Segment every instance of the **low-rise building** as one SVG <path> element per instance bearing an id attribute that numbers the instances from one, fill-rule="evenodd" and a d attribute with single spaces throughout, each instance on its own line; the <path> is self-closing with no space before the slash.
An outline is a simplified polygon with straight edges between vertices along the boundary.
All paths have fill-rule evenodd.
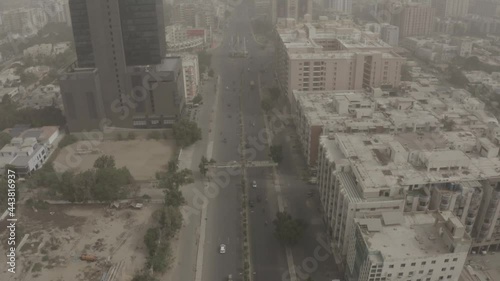
<path id="1" fill-rule="evenodd" d="M 182 65 L 184 81 L 184 86 L 185 84 L 184 91 L 185 89 L 184 97 L 186 101 L 186 104 L 192 104 L 192 100 L 199 94 L 199 89 L 200 79 L 199 70 L 198 59 L 197 55 L 191 54 L 181 54 L 182 61 Z"/>
<path id="2" fill-rule="evenodd" d="M 0 172 L 5 173 L 6 166 L 13 167 L 19 175 L 30 175 L 32 172 L 41 168 L 48 158 L 49 152 L 49 148 L 37 142 L 36 138 L 27 138 L 13 138 L 10 143 L 4 146 L 0 151 Z"/>
<path id="3" fill-rule="evenodd" d="M 185 27 L 179 24 L 175 24 L 166 27 L 166 39 L 168 47 L 169 52 L 181 52 L 202 50 L 210 44 L 211 40 L 211 29 L 207 30 L 198 28 Z"/>
<path id="4" fill-rule="evenodd" d="M 433 37 L 408 37 L 401 41 L 400 45 L 405 48 L 411 51 L 419 58 L 428 62 L 435 63 L 449 63 L 453 58 L 458 56 L 466 58 L 472 55 L 474 40 L 469 38 L 459 38 L 446 36 L 442 36 L 437 38 Z"/>

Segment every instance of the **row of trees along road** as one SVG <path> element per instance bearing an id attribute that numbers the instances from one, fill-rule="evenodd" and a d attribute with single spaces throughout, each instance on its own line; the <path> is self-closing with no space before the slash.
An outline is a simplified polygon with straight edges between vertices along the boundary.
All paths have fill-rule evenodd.
<path id="1" fill-rule="evenodd" d="M 144 238 L 144 242 L 148 250 L 148 258 L 145 268 L 134 277 L 133 281 L 157 281 L 151 272 L 158 272 L 163 273 L 171 264 L 173 260 L 172 252 L 170 244 L 171 240 L 182 226 L 182 215 L 180 211 L 180 207 L 185 204 L 185 200 L 180 189 L 182 185 L 188 184 L 193 182 L 192 171 L 185 169 L 180 170 L 176 160 L 172 160 L 168 164 L 166 171 L 157 172 L 156 177 L 159 181 L 159 188 L 163 189 L 165 196 L 164 205 L 158 210 L 153 215 L 154 226 L 148 229 Z"/>

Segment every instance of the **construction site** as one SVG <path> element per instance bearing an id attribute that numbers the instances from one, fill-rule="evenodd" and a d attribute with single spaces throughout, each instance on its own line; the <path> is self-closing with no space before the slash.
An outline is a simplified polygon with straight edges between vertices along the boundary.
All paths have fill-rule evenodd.
<path id="1" fill-rule="evenodd" d="M 129 205 L 51 205 L 41 208 L 23 206 L 18 211 L 19 224 L 18 241 L 20 249 L 17 253 L 16 275 L 7 271 L 5 266 L 0 273 L 0 280 L 25 281 L 33 280 L 62 281 L 72 280 L 119 281 L 130 281 L 136 272 L 144 267 L 147 252 L 143 240 L 146 231 L 150 226 L 151 214 L 161 205 L 147 204 L 138 208 L 134 208 Z M 0 263 L 6 264 L 7 260 L 5 255 L 1 255 Z M 5 229 L 5 221 L 0 221 L 1 228 Z M 1 237 L 2 241 L 6 241 L 6 237 Z M 4 231 L 0 236 L 6 236 Z"/>

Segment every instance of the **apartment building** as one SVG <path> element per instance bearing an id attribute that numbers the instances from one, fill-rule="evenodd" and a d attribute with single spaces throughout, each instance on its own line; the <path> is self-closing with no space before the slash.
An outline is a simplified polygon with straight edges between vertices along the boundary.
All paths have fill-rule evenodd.
<path id="1" fill-rule="evenodd" d="M 396 26 L 388 24 L 382 24 L 381 27 L 381 39 L 388 44 L 394 47 L 398 46 L 399 38 L 399 28 Z"/>
<path id="2" fill-rule="evenodd" d="M 48 18 L 46 13 L 44 9 L 40 8 L 19 8 L 21 9 L 8 10 L 0 12 L 0 26 L 4 32 L 26 36 L 33 36 L 48 23 Z"/>
<path id="3" fill-rule="evenodd" d="M 175 3 L 173 7 L 172 20 L 172 24 L 179 24 L 188 27 L 196 28 L 213 29 L 217 28 L 216 21 L 216 9 L 213 3 L 209 1 L 201 2 Z"/>
<path id="4" fill-rule="evenodd" d="M 192 100 L 199 94 L 199 89 L 198 89 L 200 82 L 199 70 L 198 59 L 197 55 L 193 54 L 182 54 L 181 56 L 182 62 L 182 66 L 184 82 L 184 97 L 186 104 L 192 104 Z"/>
<path id="5" fill-rule="evenodd" d="M 430 35 L 434 29 L 434 22 L 435 12 L 434 8 L 429 5 L 425 4 L 415 3 L 410 3 L 404 5 L 400 13 L 395 14 L 392 19 L 392 24 L 399 27 L 399 38 L 401 39 L 410 36 L 417 36 Z"/>
<path id="6" fill-rule="evenodd" d="M 321 136 L 320 143 L 318 165 L 318 178 L 320 194 L 333 249 L 345 256 L 348 252 L 348 238 L 352 234 L 353 218 L 376 217 L 382 212 L 388 210 L 410 212 L 451 211 L 464 226 L 465 232 L 473 237 L 473 245 L 482 249 L 497 247 L 500 242 L 500 237 L 498 216 L 500 207 L 495 199 L 500 167 L 500 160 L 498 156 L 498 146 L 494 145 L 490 139 L 478 136 L 470 132 L 417 133 L 400 131 L 392 134 L 346 134 L 340 133 Z"/>
<path id="7" fill-rule="evenodd" d="M 397 212 L 385 212 L 378 218 L 360 218 L 354 219 L 355 223 L 354 230 L 351 237 L 347 259 L 347 267 L 346 280 L 353 281 L 377 281 L 400 280 L 422 281 L 447 280 L 458 280 L 471 244 L 470 236 L 465 233 L 463 224 L 450 212 L 417 213 L 405 214 Z"/>
<path id="8" fill-rule="evenodd" d="M 352 0 L 324 0 L 324 8 L 330 11 L 339 12 L 345 14 L 351 14 L 352 12 Z"/>
<path id="9" fill-rule="evenodd" d="M 461 17 L 467 15 L 469 8 L 469 0 L 432 0 L 432 6 L 436 12 L 436 16 L 448 18 L 446 17 Z"/>
<path id="10" fill-rule="evenodd" d="M 393 52 L 393 47 L 382 41 L 376 34 L 359 30 L 352 22 L 347 20 L 337 21 L 327 21 L 315 23 L 289 24 L 285 27 L 278 26 L 277 31 L 276 68 L 276 76 L 280 87 L 283 93 L 288 96 L 290 103 L 293 98 L 293 90 L 312 91 L 347 90 L 357 90 L 384 86 L 391 87 L 397 87 L 400 82 L 401 67 L 406 59 Z"/>
<path id="11" fill-rule="evenodd" d="M 313 0 L 271 0 L 272 22 L 274 24 L 276 24 L 279 18 L 289 18 L 294 19 L 297 21 L 304 20 L 306 15 L 312 16 L 312 6 Z"/>

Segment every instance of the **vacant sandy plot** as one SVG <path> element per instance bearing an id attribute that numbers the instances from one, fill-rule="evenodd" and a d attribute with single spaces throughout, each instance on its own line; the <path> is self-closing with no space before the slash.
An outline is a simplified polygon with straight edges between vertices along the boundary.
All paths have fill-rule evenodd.
<path id="1" fill-rule="evenodd" d="M 149 227 L 151 215 L 155 208 L 154 206 L 146 206 L 140 210 L 125 209 L 119 210 L 111 210 L 104 206 L 97 206 L 51 206 L 47 209 L 35 211 L 29 208 L 20 212 L 20 224 L 23 233 L 30 235 L 27 241 L 17 254 L 18 258 L 17 263 L 16 274 L 9 273 L 4 266 L 0 272 L 0 280 L 23 281 L 37 280 L 50 281 L 89 281 L 97 281 L 112 268 L 121 265 L 116 281 L 130 281 L 136 271 L 142 269 L 145 263 L 146 252 L 143 240 L 146 231 Z M 79 259 L 82 254 L 96 255 L 97 262 L 86 262 Z M 0 264 L 6 264 L 6 255 L 0 255 Z M 0 237 L 5 241 L 5 237 Z"/>
<path id="2" fill-rule="evenodd" d="M 53 164 L 58 172 L 62 172 L 69 169 L 74 169 L 77 171 L 83 171 L 92 168 L 95 160 L 102 155 L 110 155 L 114 156 L 117 167 L 121 167 L 126 166 L 136 180 L 149 180 L 154 178 L 156 172 L 164 168 L 173 155 L 174 151 L 176 150 L 174 142 L 165 140 L 158 141 L 152 140 L 129 140 L 125 141 L 103 141 L 101 142 L 81 141 L 64 148 L 59 154 Z M 76 152 L 85 151 L 91 151 L 95 152 L 91 154 L 79 154 Z"/>

